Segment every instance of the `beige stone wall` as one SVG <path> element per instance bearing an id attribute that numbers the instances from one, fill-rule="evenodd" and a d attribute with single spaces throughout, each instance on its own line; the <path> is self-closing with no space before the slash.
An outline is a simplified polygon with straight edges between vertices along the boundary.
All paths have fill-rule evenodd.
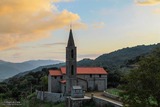
<path id="1" fill-rule="evenodd" d="M 57 92 L 55 93 L 61 92 L 61 86 L 60 82 L 61 80 L 60 76 L 56 76 L 58 77 L 51 77 L 51 92 Z"/>
<path id="2" fill-rule="evenodd" d="M 95 90 L 99 91 L 103 91 L 107 89 L 107 75 L 77 75 L 78 80 L 77 85 L 79 85 L 84 89 L 82 90 L 88 91 L 86 90 L 90 91 Z M 57 77 L 58 78 L 52 77 L 49 75 L 48 78 L 48 91 L 51 92 L 62 92 L 63 89 L 64 91 L 64 86 L 61 86 L 61 85 L 59 81 L 64 80 L 66 79 L 66 75 L 63 76 L 63 78 Z"/>
<path id="3" fill-rule="evenodd" d="M 39 99 L 43 101 L 51 102 L 55 103 L 56 102 L 64 102 L 65 101 L 65 97 L 63 93 L 54 93 L 42 91 L 36 91 L 37 97 L 37 99 Z"/>
<path id="4" fill-rule="evenodd" d="M 103 91 L 107 89 L 107 75 L 77 75 L 78 79 L 78 85 L 82 86 L 83 90 L 90 90 L 91 91 L 92 90 Z"/>

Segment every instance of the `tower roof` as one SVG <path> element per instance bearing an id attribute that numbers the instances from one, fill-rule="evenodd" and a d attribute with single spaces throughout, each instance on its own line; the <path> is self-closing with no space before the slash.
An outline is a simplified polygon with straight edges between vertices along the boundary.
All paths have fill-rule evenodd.
<path id="1" fill-rule="evenodd" d="M 67 47 L 71 46 L 75 46 L 73 37 L 72 30 L 71 28 L 70 30 L 69 37 Z"/>

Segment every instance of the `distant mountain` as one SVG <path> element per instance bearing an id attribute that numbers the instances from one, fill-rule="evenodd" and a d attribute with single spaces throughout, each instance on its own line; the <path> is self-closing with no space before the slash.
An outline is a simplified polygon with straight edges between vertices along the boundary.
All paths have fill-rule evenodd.
<path id="1" fill-rule="evenodd" d="M 48 69 L 59 68 L 66 65 L 64 64 L 66 63 L 57 63 L 59 64 L 49 65 L 41 66 L 31 70 L 19 73 L 17 75 L 13 76 L 13 77 L 17 78 L 25 75 L 31 72 L 35 72 L 44 71 L 44 69 Z"/>
<path id="2" fill-rule="evenodd" d="M 8 63 L 6 61 L 0 60 L 0 64 Z"/>
<path id="3" fill-rule="evenodd" d="M 106 68 L 108 71 L 112 72 L 116 70 L 125 70 L 129 68 L 126 68 L 126 67 L 128 63 L 128 61 L 132 61 L 133 59 L 133 61 L 137 58 L 141 56 L 143 56 L 152 52 L 155 48 L 160 47 L 160 44 L 155 44 L 153 45 L 143 45 L 132 47 L 129 48 L 129 47 L 121 49 L 118 50 L 113 52 L 104 54 L 98 57 L 94 60 L 89 59 L 85 59 L 78 61 L 77 66 L 85 66 L 83 67 L 90 66 L 98 66 Z M 49 68 L 65 66 L 65 63 L 61 63 L 59 64 L 51 65 L 41 66 L 37 68 L 32 70 L 28 70 L 27 72 L 23 72 L 16 75 L 15 77 L 18 77 L 23 76 L 31 72 L 36 72 L 40 71 L 45 68 Z M 33 60 L 32 65 L 34 62 Z M 30 62 L 29 64 L 31 64 Z"/>
<path id="4" fill-rule="evenodd" d="M 48 65 L 60 63 L 62 63 L 62 61 L 54 60 L 29 60 L 31 61 L 22 62 L 25 63 L 30 64 L 35 66 L 36 67 Z"/>
<path id="5" fill-rule="evenodd" d="M 20 63 L 15 63 L 7 62 L 0 60 L 0 80 L 7 79 L 7 78 L 15 75 L 19 73 L 31 70 L 36 68 L 40 66 L 49 65 L 53 64 L 52 65 L 59 63 L 63 62 L 62 61 L 54 60 L 32 60 Z"/>

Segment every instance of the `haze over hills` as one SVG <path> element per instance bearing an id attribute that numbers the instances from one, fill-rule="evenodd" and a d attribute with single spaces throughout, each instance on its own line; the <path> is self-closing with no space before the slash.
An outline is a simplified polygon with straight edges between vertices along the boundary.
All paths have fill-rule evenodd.
<path id="1" fill-rule="evenodd" d="M 19 73 L 31 70 L 43 65 L 43 66 L 46 65 L 51 65 L 59 63 L 63 62 L 62 61 L 54 60 L 33 60 L 27 61 L 20 63 L 14 63 L 8 62 L 1 60 L 0 61 L 0 80 L 7 79 L 7 78 L 15 75 Z"/>
<path id="2" fill-rule="evenodd" d="M 92 60 L 88 58 L 78 61 L 77 66 L 84 66 L 82 67 L 91 66 L 98 66 L 107 68 L 108 71 L 113 72 L 116 70 L 122 69 L 122 68 L 127 66 L 128 61 L 136 59 L 137 57 L 146 55 L 152 52 L 155 48 L 159 47 L 160 49 L 160 44 L 155 44 L 153 45 L 141 45 L 133 47 L 129 47 L 121 49 L 118 50 L 113 52 L 101 55 L 94 60 Z M 16 75 L 16 77 L 22 76 L 29 73 L 30 72 L 35 72 L 40 71 L 44 68 L 49 68 L 65 66 L 65 63 L 61 63 L 61 64 L 52 65 L 42 66 L 37 68 L 30 71 L 24 72 L 21 73 Z"/>
<path id="3" fill-rule="evenodd" d="M 0 64 L 8 63 L 6 61 L 0 60 Z"/>

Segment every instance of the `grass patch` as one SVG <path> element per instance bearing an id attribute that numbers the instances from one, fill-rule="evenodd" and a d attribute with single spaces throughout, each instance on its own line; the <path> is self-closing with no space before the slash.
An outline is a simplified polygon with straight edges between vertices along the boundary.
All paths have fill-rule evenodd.
<path id="1" fill-rule="evenodd" d="M 108 92 L 108 93 L 116 96 L 120 96 L 120 93 L 123 91 L 116 88 L 110 88 L 112 89 L 107 89 L 106 92 Z"/>

